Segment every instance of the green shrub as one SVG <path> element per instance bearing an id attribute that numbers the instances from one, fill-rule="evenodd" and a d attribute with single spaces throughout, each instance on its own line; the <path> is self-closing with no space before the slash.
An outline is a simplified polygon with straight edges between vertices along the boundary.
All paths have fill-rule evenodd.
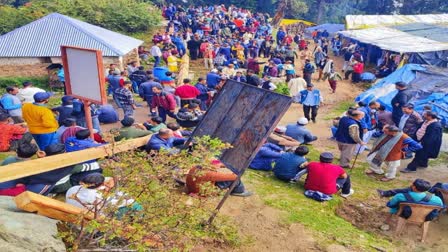
<path id="1" fill-rule="evenodd" d="M 287 95 L 289 96 L 290 95 L 290 91 L 287 84 L 285 83 L 280 83 L 276 84 L 277 86 L 277 87 L 274 91 L 280 94 Z"/>
<path id="2" fill-rule="evenodd" d="M 22 87 L 22 83 L 26 81 L 31 81 L 34 85 L 34 86 L 47 90 L 49 89 L 48 82 L 49 81 L 47 76 L 43 76 L 45 77 L 0 77 L 0 88 L 2 93 L 6 87 L 9 86 L 15 86 Z"/>

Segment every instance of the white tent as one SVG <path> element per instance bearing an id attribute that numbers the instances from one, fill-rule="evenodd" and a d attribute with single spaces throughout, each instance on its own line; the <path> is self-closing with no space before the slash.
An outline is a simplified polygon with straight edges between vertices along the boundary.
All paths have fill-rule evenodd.
<path id="1" fill-rule="evenodd" d="M 429 14 L 425 15 L 347 15 L 345 19 L 346 19 L 346 30 L 362 29 L 371 28 L 381 26 L 390 26 L 399 25 L 403 24 L 416 23 L 437 24 L 448 23 L 448 14 Z"/>

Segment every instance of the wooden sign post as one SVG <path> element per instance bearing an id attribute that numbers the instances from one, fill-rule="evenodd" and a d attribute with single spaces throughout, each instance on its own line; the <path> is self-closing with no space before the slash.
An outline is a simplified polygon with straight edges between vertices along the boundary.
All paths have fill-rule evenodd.
<path id="1" fill-rule="evenodd" d="M 84 105 L 85 118 L 87 127 L 90 131 L 91 137 L 93 140 L 93 126 L 90 108 L 90 104 L 101 104 L 103 105 L 107 103 L 107 96 L 105 90 L 105 80 L 103 66 L 102 52 L 99 50 L 75 47 L 71 46 L 61 46 L 61 52 L 65 78 L 65 82 L 67 94 L 81 100 Z"/>

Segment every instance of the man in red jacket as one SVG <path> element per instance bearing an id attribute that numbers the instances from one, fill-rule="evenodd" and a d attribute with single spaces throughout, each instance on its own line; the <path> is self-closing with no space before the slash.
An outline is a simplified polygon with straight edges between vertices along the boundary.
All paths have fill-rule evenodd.
<path id="1" fill-rule="evenodd" d="M 355 190 L 351 189 L 351 185 L 350 178 L 343 168 L 337 165 L 332 164 L 333 159 L 333 155 L 329 152 L 325 152 L 320 155 L 320 162 L 310 162 L 307 168 L 308 173 L 305 184 L 305 189 L 308 190 L 317 191 L 329 195 L 335 194 L 338 190 L 342 189 L 341 194 L 342 197 L 347 197 L 353 194 Z"/>
<path id="2" fill-rule="evenodd" d="M 174 94 L 180 97 L 181 101 L 181 107 L 183 107 L 191 103 L 195 100 L 198 95 L 200 95 L 200 91 L 195 87 L 191 84 L 191 80 L 187 78 L 183 80 L 183 84 L 177 87 Z"/>
<path id="3" fill-rule="evenodd" d="M 164 123 L 166 121 L 166 117 L 167 115 L 173 118 L 175 118 L 175 114 L 174 114 L 176 107 L 176 102 L 173 94 L 162 91 L 164 89 L 160 86 L 156 86 L 152 88 L 154 95 L 152 99 L 152 111 L 151 109 L 152 114 L 156 114 L 156 107 L 158 110 L 158 114 L 162 119 Z"/>

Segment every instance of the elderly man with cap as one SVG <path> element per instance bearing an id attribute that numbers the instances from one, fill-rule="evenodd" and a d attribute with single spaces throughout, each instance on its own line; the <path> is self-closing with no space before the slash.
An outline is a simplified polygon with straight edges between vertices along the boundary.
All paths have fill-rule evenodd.
<path id="1" fill-rule="evenodd" d="M 311 120 L 315 123 L 319 107 L 323 102 L 323 98 L 319 90 L 318 89 L 314 89 L 314 85 L 312 84 L 307 84 L 307 86 L 306 90 L 304 90 L 300 91 L 300 98 L 299 103 L 303 105 L 303 110 L 305 118 L 309 121 Z M 311 116 L 310 114 L 311 111 Z"/>
<path id="2" fill-rule="evenodd" d="M 395 179 L 397 169 L 400 165 L 400 160 L 404 157 L 404 153 L 410 151 L 416 151 L 422 148 L 422 146 L 400 130 L 397 126 L 385 126 L 383 130 L 384 134 L 373 144 L 371 152 L 368 154 L 367 161 L 371 169 L 365 173 L 370 174 L 384 174 L 382 167 L 383 162 L 387 169 L 387 171 L 381 181 L 386 182 Z"/>
<path id="3" fill-rule="evenodd" d="M 46 91 L 40 88 L 34 87 L 32 82 L 28 81 L 27 81 L 23 83 L 23 88 L 19 90 L 19 92 L 17 95 L 20 100 L 24 103 L 33 103 L 34 101 L 34 95 L 39 92 L 44 92 Z"/>
<path id="4" fill-rule="evenodd" d="M 343 168 L 337 165 L 332 164 L 333 158 L 333 154 L 328 152 L 323 152 L 320 156 L 320 162 L 310 162 L 307 167 L 307 177 L 305 183 L 305 189 L 307 190 L 316 191 L 328 195 L 332 195 L 336 193 L 341 189 L 341 196 L 345 198 L 348 197 L 354 193 L 354 191 L 351 187 L 351 183 L 349 175 L 345 172 Z"/>
<path id="5" fill-rule="evenodd" d="M 57 112 L 58 116 L 58 120 L 59 126 L 62 126 L 64 122 L 67 118 L 71 117 L 73 110 L 73 102 L 74 98 L 71 96 L 64 96 L 61 98 L 62 104 L 62 105 L 58 107 L 52 109 L 53 112 Z"/>
<path id="6" fill-rule="evenodd" d="M 417 168 L 428 168 L 428 162 L 430 158 L 437 158 L 441 149 L 443 132 L 443 128 L 438 118 L 437 113 L 429 111 L 424 114 L 425 121 L 418 129 L 416 133 L 416 140 L 419 141 L 423 148 L 417 151 L 415 156 L 411 163 L 408 164 L 407 168 L 400 171 L 404 173 L 416 172 Z"/>
<path id="7" fill-rule="evenodd" d="M 191 84 L 191 80 L 187 78 L 183 80 L 183 84 L 177 87 L 175 91 L 174 95 L 180 97 L 180 107 L 183 107 L 197 100 L 196 98 L 200 95 L 200 91 L 195 87 Z"/>
<path id="8" fill-rule="evenodd" d="M 285 135 L 286 129 L 286 127 L 282 126 L 277 126 L 274 131 L 268 138 L 268 142 L 275 144 L 279 146 L 285 150 L 291 149 L 301 145 L 301 143 L 293 138 L 289 136 Z"/>
<path id="9" fill-rule="evenodd" d="M 286 126 L 286 130 L 285 135 L 291 137 L 299 142 L 303 144 L 307 144 L 309 143 L 317 140 L 317 137 L 312 135 L 312 133 L 305 127 L 308 123 L 308 119 L 307 119 L 303 117 L 298 120 L 296 124 L 290 124 Z"/>
<path id="10" fill-rule="evenodd" d="M 398 93 L 392 98 L 391 102 L 392 110 L 392 114 L 393 120 L 396 126 L 398 126 L 400 122 L 400 120 L 403 114 L 402 107 L 410 101 L 412 97 L 412 93 L 411 92 L 407 87 L 408 84 L 404 82 L 397 82 L 396 81 L 395 86 L 398 91 Z"/>
<path id="11" fill-rule="evenodd" d="M 342 117 L 339 121 L 339 124 L 335 136 L 336 140 L 338 144 L 338 148 L 341 152 L 340 157 L 340 163 L 341 167 L 345 168 L 349 168 L 349 165 L 356 148 L 357 144 L 365 145 L 366 143 L 362 142 L 363 136 L 363 130 L 361 125 L 361 121 L 365 114 L 361 111 L 355 109 L 351 109 L 347 112 L 347 116 Z"/>
<path id="12" fill-rule="evenodd" d="M 47 146 L 57 142 L 57 140 L 54 136 L 59 126 L 57 121 L 53 113 L 46 105 L 53 93 L 45 92 L 39 92 L 34 95 L 34 103 L 28 103 L 24 104 L 22 109 L 23 113 L 23 119 L 27 122 L 30 132 L 41 150 L 44 150 Z"/>

